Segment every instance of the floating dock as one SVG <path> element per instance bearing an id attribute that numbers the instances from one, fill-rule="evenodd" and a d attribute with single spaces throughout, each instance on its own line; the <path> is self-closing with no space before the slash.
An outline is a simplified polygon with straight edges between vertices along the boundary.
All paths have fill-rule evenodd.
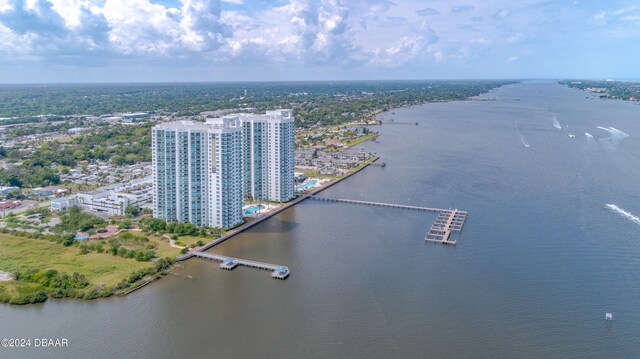
<path id="1" fill-rule="evenodd" d="M 323 197 L 312 195 L 308 197 L 315 200 L 365 205 L 422 211 L 438 213 L 437 217 L 424 239 L 426 241 L 451 245 L 456 245 L 456 241 L 450 238 L 452 231 L 461 232 L 468 213 L 468 212 L 455 209 L 446 209 L 397 204 L 357 200 L 337 198 Z"/>
<path id="2" fill-rule="evenodd" d="M 193 252 L 193 256 L 205 259 L 221 262 L 220 268 L 224 269 L 231 270 L 240 265 L 260 269 L 268 270 L 272 271 L 272 277 L 278 279 L 286 279 L 290 273 L 288 267 L 279 265 L 235 258 L 210 253 L 200 252 Z"/>
<path id="3" fill-rule="evenodd" d="M 450 238 L 452 231 L 461 231 L 467 216 L 467 211 L 461 211 L 457 210 L 444 210 L 439 213 L 431 228 L 424 239 L 426 241 L 451 245 L 456 245 L 456 241 Z"/>
<path id="4" fill-rule="evenodd" d="M 237 261 L 233 258 L 228 257 L 224 259 L 220 265 L 220 268 L 227 270 L 231 270 L 238 266 L 239 265 Z"/>

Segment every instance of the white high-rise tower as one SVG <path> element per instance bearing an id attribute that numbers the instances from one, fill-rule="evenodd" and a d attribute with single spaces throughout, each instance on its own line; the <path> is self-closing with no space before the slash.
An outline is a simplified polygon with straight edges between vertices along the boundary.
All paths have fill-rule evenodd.
<path id="1" fill-rule="evenodd" d="M 294 121 L 292 110 L 267 111 L 266 115 L 245 114 L 241 115 L 243 126 L 243 182 L 244 196 L 255 199 L 283 202 L 291 200 L 294 196 Z"/>
<path id="2" fill-rule="evenodd" d="M 216 119 L 208 120 L 206 124 L 208 129 L 208 164 L 207 168 L 209 180 L 209 189 L 208 193 L 209 203 L 209 222 L 218 227 L 231 228 L 241 223 L 243 219 L 242 212 L 243 199 L 242 186 L 242 136 L 241 129 L 242 123 L 237 115 L 231 115 Z"/>
<path id="3" fill-rule="evenodd" d="M 224 228 L 230 228 L 242 222 L 241 122 L 237 116 L 227 116 L 202 123 L 187 121 L 160 124 L 153 128 L 152 147 L 154 190 L 154 217 L 163 219 Z"/>

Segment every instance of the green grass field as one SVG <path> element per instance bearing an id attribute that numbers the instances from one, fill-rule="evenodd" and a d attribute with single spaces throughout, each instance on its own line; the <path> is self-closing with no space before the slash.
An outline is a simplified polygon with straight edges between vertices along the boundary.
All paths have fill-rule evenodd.
<path id="1" fill-rule="evenodd" d="M 135 271 L 153 266 L 153 262 L 138 262 L 133 259 L 128 259 L 105 253 L 92 253 L 81 255 L 77 247 L 65 247 L 60 244 L 43 240 L 16 237 L 0 233 L 0 271 L 10 272 L 23 271 L 30 269 L 46 270 L 54 269 L 60 272 L 65 272 L 70 275 L 75 272 L 85 275 L 91 285 L 97 285 L 114 286 Z M 0 282 L 0 289 L 10 295 L 25 290 L 31 290 L 39 286 L 36 284 L 12 281 L 8 282 Z"/>
<path id="2" fill-rule="evenodd" d="M 180 249 L 171 247 L 168 239 L 164 239 L 160 236 L 153 235 L 142 232 L 134 232 L 134 233 L 143 235 L 148 238 L 149 238 L 150 242 L 157 245 L 156 253 L 157 257 L 163 258 L 168 257 L 175 257 L 180 255 Z"/>
<path id="3" fill-rule="evenodd" d="M 188 246 L 192 244 L 196 244 L 199 241 L 203 241 L 201 242 L 206 243 L 212 240 L 214 238 L 211 236 L 206 237 L 196 236 L 180 236 L 177 241 L 183 243 Z"/>
<path id="4" fill-rule="evenodd" d="M 378 133 L 370 133 L 363 136 L 352 139 L 350 139 L 343 141 L 343 144 L 352 147 L 368 140 L 378 137 Z"/>

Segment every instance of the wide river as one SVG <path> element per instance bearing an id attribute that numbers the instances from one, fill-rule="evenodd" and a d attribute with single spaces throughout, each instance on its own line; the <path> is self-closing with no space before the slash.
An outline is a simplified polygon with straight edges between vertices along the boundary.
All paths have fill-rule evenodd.
<path id="1" fill-rule="evenodd" d="M 274 280 L 267 271 L 245 268 L 223 271 L 213 262 L 191 258 L 180 271 L 127 296 L 90 301 L 54 299 L 40 305 L 18 306 L 0 305 L 0 338 L 68 338 L 69 348 L 0 349 L 2 358 L 393 358 L 640 358 L 640 235 L 640 133 L 640 106 L 620 101 L 604 101 L 552 82 L 528 82 L 499 88 L 479 98 L 487 100 L 431 104 L 387 112 L 382 118 L 396 123 L 380 126 L 381 140 L 364 144 L 365 149 L 381 154 L 386 167 L 370 167 L 320 195 L 468 210 L 468 220 L 455 248 L 422 241 L 436 214 L 403 210 L 309 200 L 214 248 L 213 252 L 290 266 L 292 274 L 286 281 Z M 605 322 L 605 312 L 613 313 L 613 321 Z"/>

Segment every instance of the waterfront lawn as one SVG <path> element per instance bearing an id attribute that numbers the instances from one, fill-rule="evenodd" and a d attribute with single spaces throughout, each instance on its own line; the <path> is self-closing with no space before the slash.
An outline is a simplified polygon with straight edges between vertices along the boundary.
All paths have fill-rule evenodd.
<path id="1" fill-rule="evenodd" d="M 179 236 L 176 242 L 178 242 L 177 244 L 185 246 L 196 245 L 198 241 L 202 241 L 202 243 L 206 243 L 214 239 L 213 236 L 209 236 L 205 237 L 199 236 L 186 235 L 182 236 Z"/>
<path id="2" fill-rule="evenodd" d="M 379 156 L 372 156 L 370 159 L 363 162 L 357 167 L 352 170 L 351 173 L 356 172 L 360 170 L 370 164 L 374 162 L 378 159 L 379 159 Z"/>
<path id="3" fill-rule="evenodd" d="M 155 235 L 151 234 L 147 234 L 143 232 L 138 232 L 136 233 L 141 234 L 150 239 L 150 243 L 157 245 L 156 251 L 156 255 L 158 258 L 173 257 L 180 255 L 180 249 L 178 248 L 170 247 L 169 240 L 160 236 Z"/>
<path id="4" fill-rule="evenodd" d="M 321 174 L 319 170 L 313 170 L 296 168 L 295 171 L 298 172 L 302 172 L 307 178 L 311 178 L 332 179 L 338 179 L 342 177 L 343 177 L 343 175 L 337 174 L 335 175 Z"/>
<path id="5" fill-rule="evenodd" d="M 180 248 L 175 248 L 170 246 L 169 240 L 158 235 L 153 234 L 149 234 L 142 232 L 133 232 L 143 235 L 149 239 L 149 243 L 155 244 L 156 248 L 156 255 L 158 258 L 173 257 L 180 255 Z M 204 237 L 200 236 L 184 235 L 179 237 L 176 241 L 176 245 L 185 246 L 189 247 L 193 244 L 194 246 L 199 241 L 206 243 L 214 239 L 213 235 Z M 168 234 L 166 235 L 170 236 L 173 234 Z"/>
<path id="6" fill-rule="evenodd" d="M 379 133 L 369 133 L 367 134 L 353 139 L 349 139 L 342 141 L 343 144 L 352 147 L 368 140 L 378 137 Z"/>
<path id="7" fill-rule="evenodd" d="M 341 174 L 331 175 L 321 174 L 319 170 L 311 170 L 296 168 L 295 171 L 297 172 L 301 172 L 308 178 L 313 178 L 330 179 L 332 180 L 339 179 L 346 176 Z M 377 160 L 380 156 L 373 156 L 368 160 L 361 162 L 359 166 L 349 171 L 351 173 L 358 171 Z"/>
<path id="8" fill-rule="evenodd" d="M 45 240 L 22 238 L 0 233 L 0 270 L 13 273 L 26 271 L 32 269 L 43 271 L 52 269 L 71 275 L 75 272 L 85 276 L 91 285 L 81 291 L 88 291 L 100 286 L 105 288 L 114 287 L 119 283 L 128 278 L 132 272 L 154 267 L 154 262 L 139 262 L 134 259 L 128 259 L 106 253 L 98 253 L 92 252 L 84 255 L 80 254 L 77 247 L 64 247 L 63 245 Z M 43 289 L 39 284 L 27 283 L 13 280 L 8 282 L 0 282 L 0 297 L 8 295 L 12 296 L 30 291 Z"/>

